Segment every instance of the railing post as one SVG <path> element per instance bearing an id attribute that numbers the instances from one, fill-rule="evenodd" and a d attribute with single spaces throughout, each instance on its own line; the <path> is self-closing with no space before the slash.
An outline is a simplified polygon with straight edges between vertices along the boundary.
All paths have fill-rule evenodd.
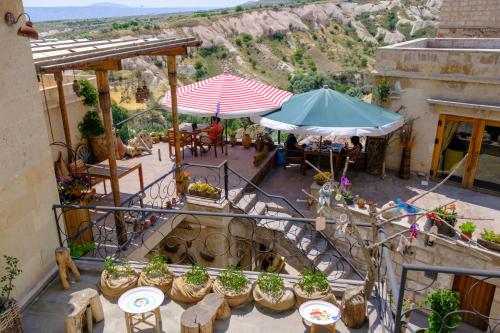
<path id="1" fill-rule="evenodd" d="M 402 270 L 398 297 L 394 300 L 397 302 L 397 305 L 395 323 L 395 328 L 394 333 L 401 333 L 401 316 L 402 312 L 404 295 L 406 283 L 407 275 L 407 266 L 406 268 L 403 264 Z"/>
<path id="2" fill-rule="evenodd" d="M 225 199 L 228 200 L 229 200 L 229 193 L 228 176 L 228 164 L 227 159 L 224 163 L 224 181 Z"/>

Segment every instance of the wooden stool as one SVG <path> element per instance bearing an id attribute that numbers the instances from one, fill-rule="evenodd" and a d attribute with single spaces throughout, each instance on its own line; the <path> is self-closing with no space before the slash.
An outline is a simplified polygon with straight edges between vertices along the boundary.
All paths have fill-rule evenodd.
<path id="1" fill-rule="evenodd" d="M 74 276 L 76 281 L 80 281 L 80 275 L 79 271 L 77 267 L 71 258 L 70 253 L 68 249 L 64 247 L 58 247 L 55 251 L 55 256 L 56 260 L 59 270 L 59 274 L 62 285 L 64 289 L 68 289 L 69 287 L 68 270 L 71 270 Z"/>
<path id="2" fill-rule="evenodd" d="M 134 314 L 125 312 L 125 318 L 127 330 L 127 333 L 133 333 L 134 327 L 135 329 L 138 324 L 143 323 L 152 327 L 155 328 L 157 333 L 161 333 L 161 326 L 162 328 L 161 319 L 160 308 L 159 306 L 150 312 L 139 314 Z M 155 324 L 146 321 L 153 316 L 155 317 Z"/>
<path id="3" fill-rule="evenodd" d="M 311 328 L 310 332 L 312 333 L 316 333 L 318 329 L 318 327 L 325 327 L 329 329 L 332 333 L 336 333 L 336 325 L 334 322 L 333 324 L 327 325 L 323 325 L 311 324 Z"/>
<path id="4" fill-rule="evenodd" d="M 204 297 L 200 302 L 184 311 L 181 317 L 181 333 L 213 333 L 213 324 L 215 320 L 225 319 L 231 315 L 231 311 L 223 295 L 211 293 Z"/>
<path id="5" fill-rule="evenodd" d="M 87 288 L 80 291 L 72 293 L 65 310 L 64 327 L 64 333 L 81 333 L 83 330 L 84 322 L 85 320 L 88 332 L 93 332 L 93 321 L 98 322 L 102 321 L 104 318 L 103 308 L 97 291 L 91 288 Z"/>

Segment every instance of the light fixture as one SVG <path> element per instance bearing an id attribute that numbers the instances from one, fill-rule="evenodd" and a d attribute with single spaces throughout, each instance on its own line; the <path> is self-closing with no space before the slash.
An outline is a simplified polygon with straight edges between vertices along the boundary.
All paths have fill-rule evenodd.
<path id="1" fill-rule="evenodd" d="M 38 39 L 38 34 L 37 30 L 33 27 L 33 23 L 31 21 L 29 14 L 22 12 L 16 19 L 15 15 L 11 12 L 7 12 L 4 17 L 5 22 L 8 26 L 12 26 L 18 23 L 21 17 L 21 16 L 25 15 L 28 19 L 18 30 L 17 34 L 20 36 L 26 37 L 34 39 Z"/>

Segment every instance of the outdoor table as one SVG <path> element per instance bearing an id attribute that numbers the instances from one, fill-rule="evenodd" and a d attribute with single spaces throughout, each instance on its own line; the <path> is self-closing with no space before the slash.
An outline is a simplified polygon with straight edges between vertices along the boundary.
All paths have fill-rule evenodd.
<path id="1" fill-rule="evenodd" d="M 138 324 L 142 323 L 155 328 L 157 333 L 160 333 L 162 329 L 160 306 L 163 302 L 164 298 L 164 294 L 160 289 L 153 287 L 139 287 L 130 290 L 121 295 L 118 301 L 118 304 L 121 310 L 124 311 L 127 330 L 127 333 L 132 333 Z M 155 317 L 155 324 L 146 321 L 153 316 Z"/>
<path id="2" fill-rule="evenodd" d="M 197 149 L 197 142 L 199 141 L 199 137 L 203 130 L 209 127 L 207 124 L 200 124 L 196 125 L 198 126 L 196 130 L 193 130 L 192 125 L 191 123 L 182 123 L 179 127 L 179 131 L 180 131 L 182 135 L 189 137 L 190 137 L 191 147 L 191 148 L 194 152 L 195 156 L 198 156 Z M 169 132 L 173 133 L 173 129 L 169 129 Z"/>
<path id="3" fill-rule="evenodd" d="M 309 331 L 312 333 L 316 333 L 319 326 L 323 326 L 331 330 L 332 333 L 336 333 L 336 322 L 341 318 L 340 309 L 330 303 L 323 301 L 318 300 L 314 300 L 303 303 L 299 308 L 299 313 L 303 319 L 306 323 L 310 323 L 311 330 Z"/>
<path id="4" fill-rule="evenodd" d="M 92 165 L 87 165 L 87 169 L 86 172 L 89 177 L 91 177 L 104 180 L 104 189 L 106 194 L 106 190 L 105 179 L 111 181 L 111 177 L 108 159 L 98 164 Z M 117 166 L 117 175 L 118 179 L 123 177 L 136 170 L 138 171 L 140 186 L 141 190 L 145 189 L 144 188 L 144 184 L 142 166 L 141 162 L 136 164 L 129 167 L 127 166 Z"/>
<path id="5" fill-rule="evenodd" d="M 306 162 L 307 160 L 311 161 L 315 156 L 317 159 L 319 168 L 319 159 L 322 157 L 330 157 L 330 151 L 332 152 L 332 156 L 333 160 L 335 175 L 338 176 L 340 167 L 341 155 L 343 145 L 339 144 L 331 144 L 333 145 L 322 147 L 320 151 L 319 149 L 313 151 L 312 146 L 308 145 L 304 148 L 303 174 L 305 174 L 308 166 Z"/>

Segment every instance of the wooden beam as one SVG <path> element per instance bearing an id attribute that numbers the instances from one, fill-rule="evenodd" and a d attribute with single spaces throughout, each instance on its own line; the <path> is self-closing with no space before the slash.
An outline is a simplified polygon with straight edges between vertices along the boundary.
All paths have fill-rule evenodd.
<path id="1" fill-rule="evenodd" d="M 118 60 L 140 56 L 148 56 L 161 54 L 165 54 L 171 50 L 175 50 L 180 48 L 197 47 L 201 45 L 201 41 L 191 38 L 160 42 L 152 44 L 137 45 L 132 47 L 123 47 L 125 48 L 97 52 L 93 53 L 62 57 L 45 61 L 35 61 L 36 71 L 46 73 L 52 73 L 59 70 L 78 69 L 85 66 L 94 65 L 103 61 Z"/>
<path id="2" fill-rule="evenodd" d="M 108 77 L 108 72 L 105 70 L 98 70 L 96 73 L 96 78 L 99 95 L 99 105 L 102 112 L 106 140 L 108 153 L 108 158 L 109 164 L 113 199 L 115 207 L 120 206 L 121 201 L 119 183 L 117 171 L 115 139 L 112 127 L 111 104 Z M 119 245 L 125 244 L 127 240 L 126 231 L 122 217 L 122 212 L 117 211 L 115 214 L 115 223 L 117 239 Z"/>
<path id="3" fill-rule="evenodd" d="M 58 96 L 60 109 L 64 132 L 66 145 L 67 145 L 68 157 L 68 161 L 71 162 L 73 157 L 72 150 L 72 146 L 70 129 L 65 98 L 63 80 L 63 75 L 62 71 L 54 72 L 54 77 L 57 84 Z"/>
<path id="4" fill-rule="evenodd" d="M 181 162 L 180 141 L 180 137 L 178 116 L 177 93 L 176 58 L 175 56 L 168 56 L 167 59 L 168 76 L 170 88 L 171 96 L 171 103 L 172 119 L 174 135 L 175 149 L 175 160 L 176 168 L 180 166 Z M 180 180 L 180 173 L 178 169 L 176 169 L 176 180 L 178 183 Z"/>
<path id="5" fill-rule="evenodd" d="M 103 62 L 81 67 L 78 69 L 82 70 L 86 70 L 105 71 L 114 70 L 119 71 L 117 70 L 122 70 L 122 65 L 121 60 L 115 60 L 111 61 L 103 61 Z"/>

